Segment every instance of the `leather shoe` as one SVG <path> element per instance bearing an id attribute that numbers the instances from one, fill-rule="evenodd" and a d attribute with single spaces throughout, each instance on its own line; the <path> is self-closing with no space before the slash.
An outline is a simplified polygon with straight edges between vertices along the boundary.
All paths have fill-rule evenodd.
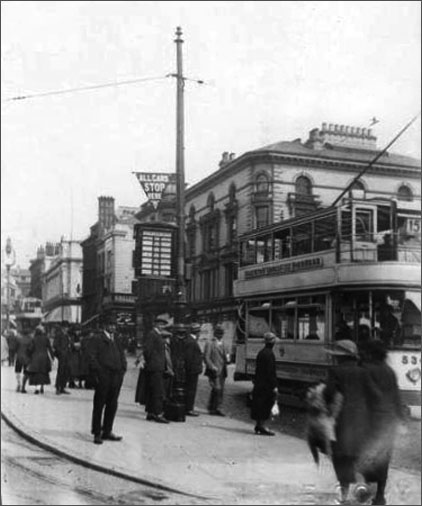
<path id="1" fill-rule="evenodd" d="M 215 415 L 224 417 L 225 415 L 222 411 L 218 410 L 216 410 L 212 413 Z"/>
<path id="2" fill-rule="evenodd" d="M 103 442 L 101 436 L 97 435 L 95 436 L 94 437 L 94 444 L 103 444 Z"/>
<path id="3" fill-rule="evenodd" d="M 70 394 L 70 392 L 64 389 L 59 393 L 66 394 Z"/>
<path id="4" fill-rule="evenodd" d="M 146 417 L 146 420 L 149 421 L 153 421 L 155 419 L 155 415 L 154 415 L 150 413 L 148 413 Z"/>
<path id="5" fill-rule="evenodd" d="M 167 419 L 162 416 L 156 416 L 154 419 L 155 422 L 160 423 L 168 424 L 170 422 Z"/>
<path id="6" fill-rule="evenodd" d="M 103 434 L 102 437 L 103 440 L 116 441 L 118 441 L 122 440 L 122 436 L 118 436 L 112 433 L 108 434 Z"/>
<path id="7" fill-rule="evenodd" d="M 199 415 L 200 414 L 194 411 L 189 411 L 187 412 L 186 413 L 187 416 L 198 417 Z"/>

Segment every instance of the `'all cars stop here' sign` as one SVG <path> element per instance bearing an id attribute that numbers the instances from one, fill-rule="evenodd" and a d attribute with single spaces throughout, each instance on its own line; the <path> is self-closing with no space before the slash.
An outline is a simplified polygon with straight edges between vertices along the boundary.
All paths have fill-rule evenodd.
<path id="1" fill-rule="evenodd" d="M 153 204 L 154 208 L 157 208 L 157 206 L 162 197 L 162 194 L 168 183 L 174 183 L 176 180 L 176 174 L 172 173 L 156 173 L 134 172 L 149 201 Z"/>

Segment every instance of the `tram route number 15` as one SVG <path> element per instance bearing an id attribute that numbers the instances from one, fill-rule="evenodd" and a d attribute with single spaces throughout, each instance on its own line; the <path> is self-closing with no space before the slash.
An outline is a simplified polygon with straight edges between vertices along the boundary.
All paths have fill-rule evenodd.
<path id="1" fill-rule="evenodd" d="M 421 232 L 421 221 L 420 219 L 416 219 L 411 218 L 407 219 L 407 232 L 410 233 L 415 233 L 417 234 Z"/>

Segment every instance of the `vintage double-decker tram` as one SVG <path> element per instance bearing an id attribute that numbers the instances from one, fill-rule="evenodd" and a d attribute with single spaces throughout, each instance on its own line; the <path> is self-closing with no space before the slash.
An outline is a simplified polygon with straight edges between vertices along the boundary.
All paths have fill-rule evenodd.
<path id="1" fill-rule="evenodd" d="M 421 214 L 408 202 L 383 199 L 363 200 L 350 198 L 344 198 L 340 204 L 247 233 L 240 237 L 240 260 L 238 278 L 234 286 L 234 292 L 239 301 L 239 331 L 237 336 L 235 379 L 252 379 L 254 372 L 256 355 L 262 347 L 262 336 L 267 331 L 272 331 L 281 339 L 275 350 L 280 388 L 286 401 L 292 400 L 311 383 L 325 378 L 332 359 L 324 349 L 337 339 L 353 339 L 359 348 L 366 339 L 376 337 L 385 341 L 389 349 L 389 360 L 397 375 L 404 403 L 420 412 L 421 400 L 421 274 L 420 266 L 421 246 Z"/>
<path id="2" fill-rule="evenodd" d="M 19 301 L 19 305 L 16 314 L 15 318 L 19 333 L 20 332 L 28 332 L 30 333 L 34 331 L 37 325 L 43 322 L 42 300 L 34 297 L 24 297 Z"/>

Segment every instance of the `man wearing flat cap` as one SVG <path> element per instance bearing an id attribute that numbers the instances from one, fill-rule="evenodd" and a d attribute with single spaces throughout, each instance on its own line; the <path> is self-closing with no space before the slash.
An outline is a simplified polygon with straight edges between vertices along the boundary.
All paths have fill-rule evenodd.
<path id="1" fill-rule="evenodd" d="M 202 373 L 203 367 L 203 358 L 202 351 L 199 345 L 198 340 L 201 329 L 200 323 L 191 323 L 189 330 L 190 332 L 186 339 L 185 346 L 185 359 L 186 381 L 185 385 L 186 391 L 186 415 L 191 416 L 198 416 L 198 413 L 194 409 L 195 400 L 199 375 Z"/>
<path id="2" fill-rule="evenodd" d="M 227 376 L 228 350 L 222 339 L 224 334 L 224 330 L 221 324 L 217 324 L 214 329 L 214 337 L 206 343 L 204 353 L 204 359 L 206 366 L 205 374 L 208 376 L 211 390 L 208 406 L 208 410 L 211 415 L 225 416 L 221 409 L 221 407 L 223 400 L 225 381 Z"/>
<path id="3" fill-rule="evenodd" d="M 159 423 L 169 423 L 163 415 L 164 409 L 164 398 L 165 394 L 164 383 L 164 373 L 166 369 L 166 353 L 163 332 L 168 322 L 165 318 L 159 316 L 155 318 L 154 325 L 151 331 L 147 333 L 143 345 L 143 349 L 146 389 L 146 403 L 145 408 L 147 415 L 146 419 L 152 421 Z"/>

